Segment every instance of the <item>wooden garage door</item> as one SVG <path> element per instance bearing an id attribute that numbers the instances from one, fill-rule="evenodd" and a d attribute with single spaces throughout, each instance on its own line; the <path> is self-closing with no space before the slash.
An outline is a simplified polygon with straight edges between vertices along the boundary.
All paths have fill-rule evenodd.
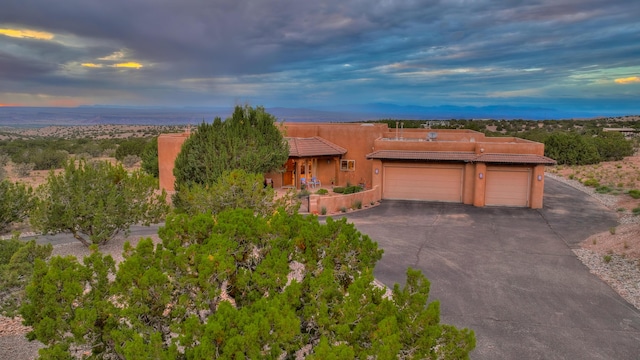
<path id="1" fill-rule="evenodd" d="M 384 166 L 383 193 L 383 199 L 417 200 L 451 202 L 462 202 L 463 165 L 430 165 L 408 164 L 389 164 Z"/>
<path id="2" fill-rule="evenodd" d="M 531 168 L 488 167 L 487 168 L 485 202 L 486 205 L 508 206 L 518 206 L 525 207 L 529 205 Z"/>

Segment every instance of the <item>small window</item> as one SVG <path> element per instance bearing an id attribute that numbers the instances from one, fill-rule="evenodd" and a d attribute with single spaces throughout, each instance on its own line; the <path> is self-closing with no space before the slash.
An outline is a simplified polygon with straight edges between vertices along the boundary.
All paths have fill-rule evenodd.
<path id="1" fill-rule="evenodd" d="M 340 170 L 343 171 L 355 171 L 355 160 L 341 160 L 340 163 Z"/>

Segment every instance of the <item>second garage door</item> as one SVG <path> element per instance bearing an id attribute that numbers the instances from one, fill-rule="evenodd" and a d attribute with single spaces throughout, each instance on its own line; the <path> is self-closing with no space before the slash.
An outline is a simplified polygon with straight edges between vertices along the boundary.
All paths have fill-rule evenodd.
<path id="1" fill-rule="evenodd" d="M 486 205 L 509 206 L 514 206 L 525 207 L 529 205 L 531 168 L 488 167 L 487 168 L 485 200 Z"/>
<path id="2" fill-rule="evenodd" d="M 415 200 L 453 202 L 462 202 L 463 170 L 463 165 L 429 165 L 407 164 L 389 164 L 384 166 L 383 195 L 383 199 Z"/>

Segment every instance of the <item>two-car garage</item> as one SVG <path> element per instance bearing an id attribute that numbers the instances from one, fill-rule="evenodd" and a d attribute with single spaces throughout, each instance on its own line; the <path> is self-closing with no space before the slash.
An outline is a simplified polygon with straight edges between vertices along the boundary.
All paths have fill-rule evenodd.
<path id="1" fill-rule="evenodd" d="M 465 169 L 464 164 L 452 163 L 454 164 L 438 163 L 430 164 L 389 162 L 383 165 L 382 198 L 390 200 L 411 200 L 462 203 L 464 191 Z M 528 207 L 530 203 L 532 166 L 487 166 L 486 171 L 482 176 L 485 182 L 484 187 L 484 204 L 488 206 L 503 206 Z M 473 186 L 471 183 L 465 186 Z"/>
<path id="2" fill-rule="evenodd" d="M 383 199 L 408 200 L 437 201 L 462 203 L 464 164 L 422 164 L 400 163 L 391 163 L 383 165 Z"/>
<path id="3" fill-rule="evenodd" d="M 373 173 L 374 184 L 380 187 L 380 195 L 382 199 L 393 200 L 408 200 L 461 203 L 479 206 L 541 207 L 545 165 L 554 164 L 553 160 L 537 154 L 523 154 L 479 153 L 459 151 L 423 151 L 379 150 L 367 155 L 368 159 L 374 160 Z"/>

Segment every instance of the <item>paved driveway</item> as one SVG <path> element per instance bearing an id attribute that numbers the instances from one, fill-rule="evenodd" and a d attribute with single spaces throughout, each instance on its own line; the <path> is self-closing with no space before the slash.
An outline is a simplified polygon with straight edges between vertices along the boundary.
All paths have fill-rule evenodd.
<path id="1" fill-rule="evenodd" d="M 431 281 L 431 300 L 441 300 L 441 322 L 474 329 L 477 339 L 477 347 L 472 354 L 472 359 L 640 359 L 640 312 L 627 303 L 586 268 L 570 250 L 593 233 L 605 231 L 616 224 L 615 216 L 592 198 L 564 184 L 547 178 L 544 210 L 512 208 L 479 208 L 457 204 L 386 201 L 375 209 L 347 215 L 359 230 L 371 236 L 386 251 L 375 269 L 376 277 L 388 285 L 404 282 L 406 267 L 420 268 Z"/>

